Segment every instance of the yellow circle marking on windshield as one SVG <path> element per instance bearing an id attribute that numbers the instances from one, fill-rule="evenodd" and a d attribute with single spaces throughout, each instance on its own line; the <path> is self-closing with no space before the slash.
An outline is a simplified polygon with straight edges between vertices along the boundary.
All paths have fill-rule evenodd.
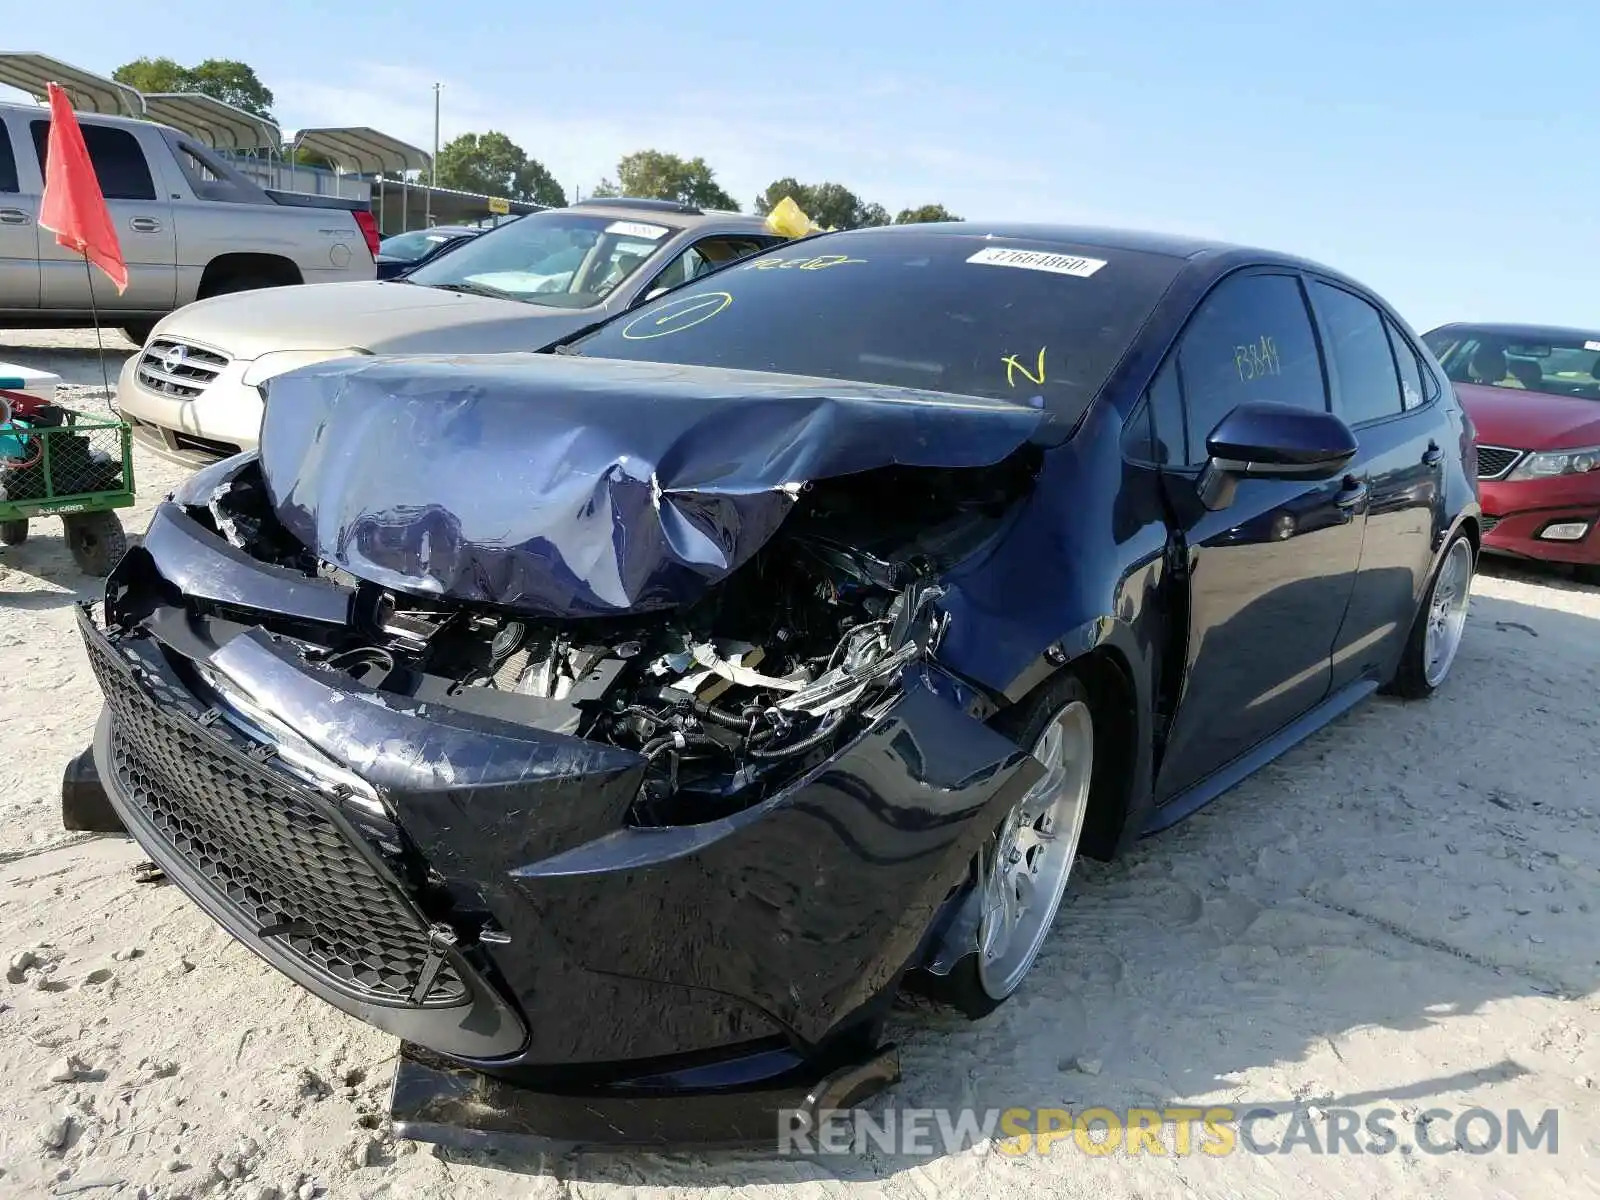
<path id="1" fill-rule="evenodd" d="M 732 295 L 725 292 L 712 292 L 673 301 L 652 313 L 642 314 L 623 327 L 621 334 L 627 340 L 648 340 L 687 330 L 710 319 L 726 309 L 733 301 Z M 649 332 L 634 332 L 635 328 L 643 325 L 655 331 Z"/>

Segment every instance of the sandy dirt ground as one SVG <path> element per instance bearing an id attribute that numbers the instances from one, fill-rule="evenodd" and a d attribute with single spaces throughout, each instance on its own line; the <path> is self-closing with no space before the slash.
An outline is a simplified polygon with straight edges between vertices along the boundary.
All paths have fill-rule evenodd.
<path id="1" fill-rule="evenodd" d="M 1477 580 L 1466 641 L 1449 685 L 1429 703 L 1371 701 L 1176 829 L 1142 843 L 1121 863 L 1084 865 L 1041 960 L 1018 996 L 979 1024 L 909 1006 L 897 1021 L 907 1080 L 873 1109 L 897 1106 L 1301 1107 L 1253 1135 L 1269 1148 L 1302 1118 L 1323 1150 L 1337 1109 L 1401 1113 L 1401 1148 L 1387 1154 L 1317 1153 L 1304 1137 L 1287 1153 L 1087 1155 L 1068 1138 L 1048 1155 L 1010 1156 L 992 1139 L 953 1153 L 789 1160 L 766 1154 L 522 1156 L 440 1150 L 393 1138 L 384 1121 L 396 1043 L 301 992 L 235 944 L 173 887 L 136 882 L 133 843 L 64 834 L 57 809 L 62 764 L 86 743 L 100 701 L 72 623 L 72 603 L 96 587 L 73 569 L 54 523 L 37 522 L 30 542 L 0 551 L 0 942 L 8 973 L 0 985 L 0 1197 L 85 1193 L 91 1196 L 581 1197 L 608 1200 L 713 1194 L 792 1200 L 962 1196 L 1145 1197 L 1555 1197 L 1600 1195 L 1600 770 L 1600 595 L 1553 574 L 1492 567 Z M 1558 1110 L 1558 1148 L 1477 1154 L 1451 1137 L 1456 1113 Z M 61 370 L 86 404 L 99 394 L 92 334 L 0 334 L 0 356 Z M 127 518 L 133 530 L 178 474 L 141 458 L 141 504 Z M 1412 1124 L 1433 1108 L 1453 1114 L 1422 1130 L 1443 1154 L 1415 1150 Z"/>

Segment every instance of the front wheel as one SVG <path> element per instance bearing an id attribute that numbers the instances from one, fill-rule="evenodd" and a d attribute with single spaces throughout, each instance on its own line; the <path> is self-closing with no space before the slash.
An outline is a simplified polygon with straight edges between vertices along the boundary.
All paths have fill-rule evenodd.
<path id="1" fill-rule="evenodd" d="M 18 545 L 24 543 L 27 539 L 30 525 L 26 519 L 18 519 L 0 522 L 0 543 L 7 545 Z"/>
<path id="2" fill-rule="evenodd" d="M 113 511 L 69 515 L 63 518 L 66 540 L 74 562 L 83 573 L 102 578 L 108 575 L 127 549 L 126 536 L 118 515 Z"/>
<path id="3" fill-rule="evenodd" d="M 982 911 L 973 945 L 944 978 L 927 980 L 927 991 L 975 1020 L 991 1013 L 1020 987 L 1043 947 L 1068 886 L 1088 810 L 1094 767 L 1095 727 L 1089 692 L 1080 678 L 1067 673 L 1018 706 L 1015 717 L 997 727 L 1032 752 L 1045 768 L 1044 776 L 1016 803 L 981 849 L 972 867 Z"/>
<path id="4" fill-rule="evenodd" d="M 1452 667 L 1463 637 L 1475 567 L 1475 554 L 1471 543 L 1465 534 L 1457 534 L 1447 548 L 1410 634 L 1392 685 L 1393 692 L 1407 698 L 1420 699 L 1432 695 L 1444 682 Z"/>

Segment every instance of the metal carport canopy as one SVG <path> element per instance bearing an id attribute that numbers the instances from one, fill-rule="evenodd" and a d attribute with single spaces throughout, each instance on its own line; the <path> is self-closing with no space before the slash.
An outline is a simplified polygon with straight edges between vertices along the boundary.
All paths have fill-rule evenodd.
<path id="1" fill-rule="evenodd" d="M 0 51 L 0 83 L 28 93 L 42 102 L 48 98 L 48 82 L 56 82 L 65 89 L 76 110 L 139 118 L 144 116 L 145 108 L 141 94 L 136 89 L 37 52 Z"/>
<path id="2" fill-rule="evenodd" d="M 408 170 L 427 171 L 432 157 L 422 150 L 382 132 L 366 127 L 329 127 L 299 130 L 295 136 L 294 149 L 314 152 L 325 156 L 336 164 L 341 171 L 358 174 L 375 174 L 384 173 L 399 175 Z"/>
<path id="3" fill-rule="evenodd" d="M 243 151 L 266 149 L 276 150 L 281 143 L 281 132 L 274 122 L 201 93 L 144 93 L 146 110 L 150 118 L 176 128 L 217 149 Z"/>

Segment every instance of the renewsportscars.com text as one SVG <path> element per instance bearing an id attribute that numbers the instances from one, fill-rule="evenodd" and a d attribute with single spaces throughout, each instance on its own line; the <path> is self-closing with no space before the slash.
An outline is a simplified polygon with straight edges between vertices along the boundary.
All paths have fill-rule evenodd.
<path id="1" fill-rule="evenodd" d="M 1006 1109 L 892 1108 L 876 1113 L 859 1110 L 826 1111 L 815 1119 L 796 1109 L 779 1113 L 778 1153 L 788 1155 L 857 1155 L 871 1150 L 900 1155 L 953 1154 L 992 1140 L 998 1153 L 1016 1156 L 1069 1152 L 1089 1155 L 1226 1156 L 1239 1153 L 1332 1155 L 1558 1153 L 1560 1119 L 1555 1108 L 1540 1111 L 1430 1108 L 1419 1112 L 1382 1108 L 1357 1109 L 1290 1105 L 1250 1107 L 1084 1108 L 1010 1108 Z"/>

